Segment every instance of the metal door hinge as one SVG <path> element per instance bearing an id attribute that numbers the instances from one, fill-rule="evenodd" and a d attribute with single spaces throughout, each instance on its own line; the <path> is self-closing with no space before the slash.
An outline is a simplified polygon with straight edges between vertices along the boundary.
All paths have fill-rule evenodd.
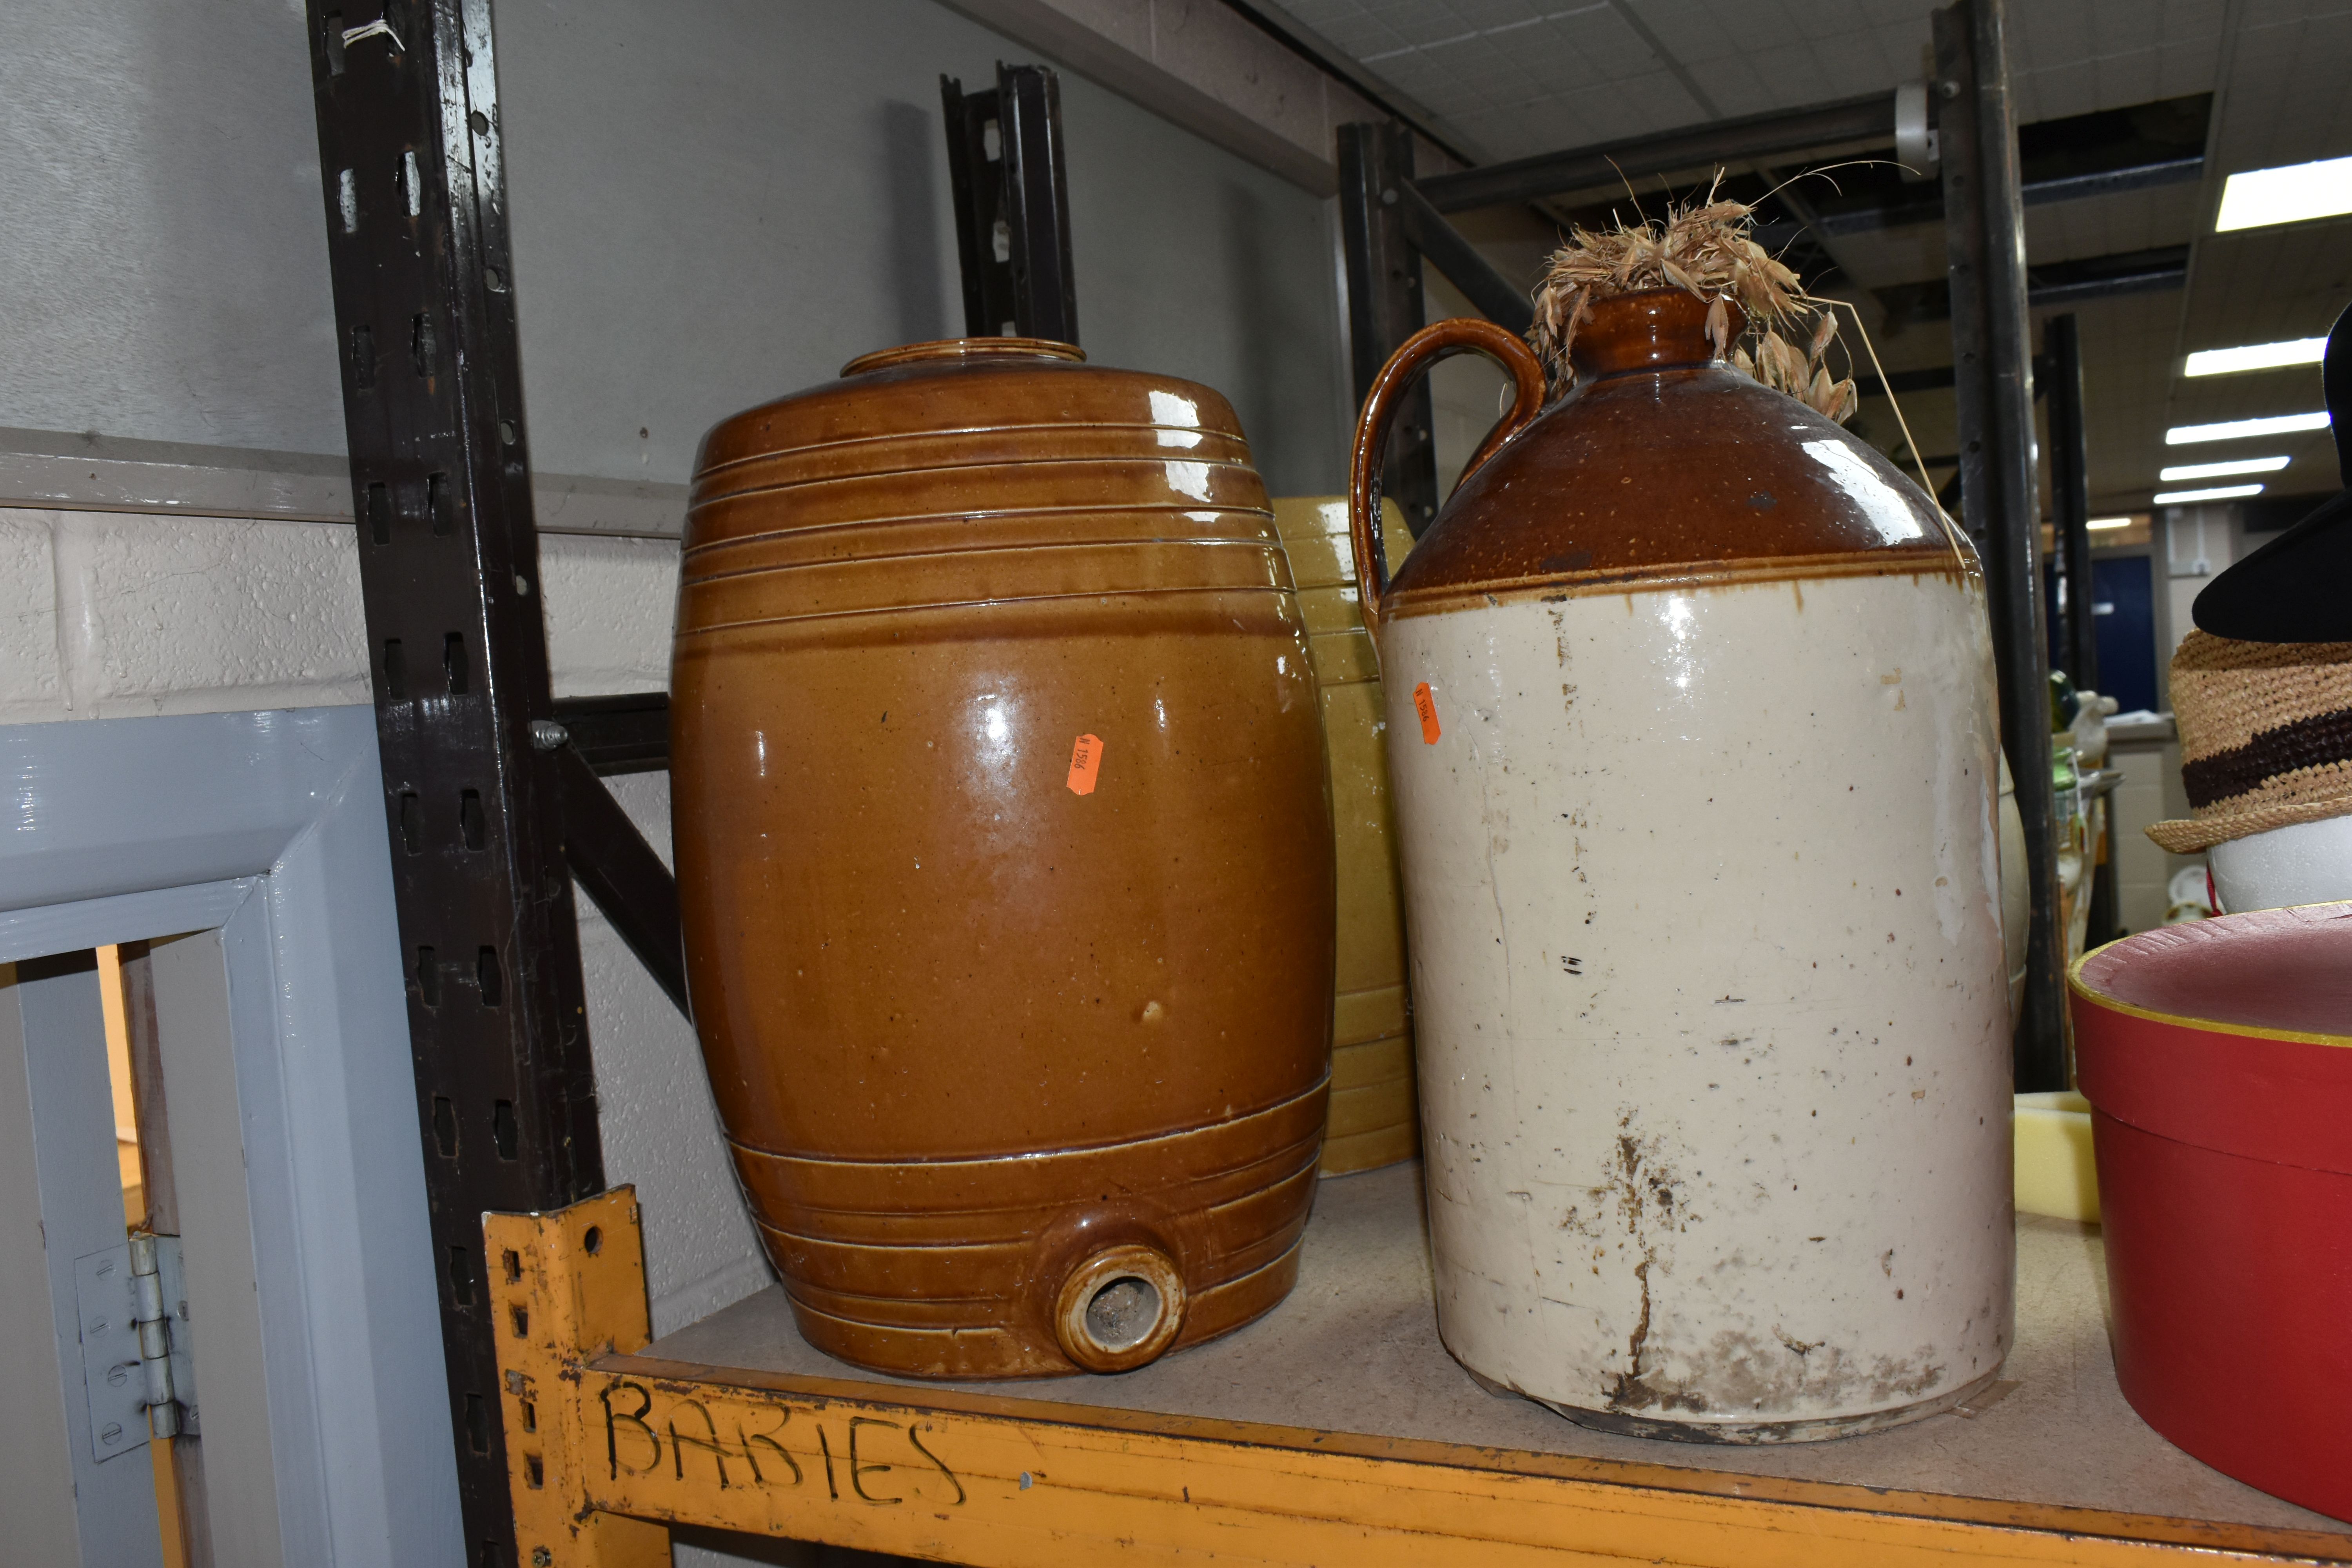
<path id="1" fill-rule="evenodd" d="M 100 1462 L 142 1447 L 152 1436 L 193 1436 L 198 1433 L 190 1331 L 180 1238 L 141 1233 L 121 1245 L 76 1260 L 76 1279 L 82 1358 L 92 1453 Z"/>

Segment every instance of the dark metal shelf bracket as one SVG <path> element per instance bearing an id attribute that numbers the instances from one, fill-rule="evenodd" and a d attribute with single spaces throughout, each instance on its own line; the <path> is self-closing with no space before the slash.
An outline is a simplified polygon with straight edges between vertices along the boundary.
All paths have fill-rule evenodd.
<path id="1" fill-rule="evenodd" d="M 516 1568 L 488 1283 L 503 1260 L 482 1256 L 482 1213 L 551 1209 L 595 1194 L 605 1185 L 571 873 L 577 872 L 672 994 L 678 994 L 675 885 L 577 753 L 535 749 L 535 727 L 553 721 L 516 331 L 501 128 L 489 0 L 310 0 L 307 16 L 362 582 L 463 1520 L 467 1563 Z"/>
<path id="2" fill-rule="evenodd" d="M 2049 659 L 2042 622 L 2032 351 L 2018 146 L 2005 62 L 2005 0 L 1958 0 L 1932 15 L 1937 92 L 1941 96 L 1940 150 L 1952 314 L 1960 517 L 1982 560 L 2000 690 L 2000 728 L 2026 839 L 2032 916 L 2024 1002 L 2014 1038 L 2015 1086 L 2021 1092 L 2066 1088 L 2055 813 L 2047 688 Z"/>
<path id="3" fill-rule="evenodd" d="M 966 95 L 957 79 L 940 77 L 968 335 L 1028 337 L 1078 343 L 1064 139 L 1056 76 L 1045 67 L 998 63 L 995 89 Z"/>

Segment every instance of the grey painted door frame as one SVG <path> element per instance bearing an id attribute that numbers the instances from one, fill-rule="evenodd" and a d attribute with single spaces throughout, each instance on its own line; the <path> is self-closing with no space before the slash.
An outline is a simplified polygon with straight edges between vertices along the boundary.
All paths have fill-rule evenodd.
<path id="1" fill-rule="evenodd" d="M 226 1013 L 258 1321 L 259 1390 L 271 1475 L 231 1479 L 208 1464 L 208 1489 L 250 1491 L 257 1506 L 274 1499 L 275 1528 L 235 1531 L 217 1501 L 212 1516 L 222 1561 L 382 1566 L 464 1561 L 424 1188 L 373 711 L 350 708 L 0 726 L 0 774 L 8 794 L 0 846 L 0 964 L 114 942 L 211 931 L 218 943 L 186 944 L 191 975 L 212 964 Z M 205 1380 L 200 1327 L 197 1377 L 208 1416 L 226 1390 Z M 0 1120 L 26 1101 L 14 1086 L 0 1089 Z M 31 1263 L 0 1257 L 0 1273 Z"/>

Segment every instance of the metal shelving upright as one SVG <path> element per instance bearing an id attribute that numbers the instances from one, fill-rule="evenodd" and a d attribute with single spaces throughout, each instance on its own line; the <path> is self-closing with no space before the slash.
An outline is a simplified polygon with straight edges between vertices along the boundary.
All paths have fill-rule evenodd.
<path id="1" fill-rule="evenodd" d="M 372 16 L 335 0 L 311 0 L 308 26 L 362 590 L 461 1501 L 469 1561 L 493 1568 L 516 1562 L 481 1214 L 552 1208 L 594 1194 L 605 1186 L 571 877 L 576 871 L 674 997 L 683 995 L 674 884 L 566 736 L 551 693 L 509 252 L 503 139 L 488 0 L 383 0 Z"/>
<path id="2" fill-rule="evenodd" d="M 551 691 L 509 246 L 505 162 L 489 0 L 310 0 L 307 17 L 362 589 L 464 1524 L 471 1561 L 493 1568 L 517 1562 L 490 1293 L 496 1264 L 481 1248 L 482 1214 L 562 1208 L 605 1187 L 573 896 L 574 878 L 680 1010 L 688 1006 L 676 882 L 599 778 L 667 763 L 667 697 L 660 692 L 558 701 Z M 995 89 L 970 95 L 942 79 L 971 329 L 1076 341 L 1059 87 L 1050 69 L 1000 64 Z"/>
<path id="3" fill-rule="evenodd" d="M 1027 336 L 1074 344 L 1079 342 L 1058 78 L 1046 67 L 998 63 L 996 88 L 966 94 L 958 79 L 942 76 L 940 84 L 968 336 Z"/>

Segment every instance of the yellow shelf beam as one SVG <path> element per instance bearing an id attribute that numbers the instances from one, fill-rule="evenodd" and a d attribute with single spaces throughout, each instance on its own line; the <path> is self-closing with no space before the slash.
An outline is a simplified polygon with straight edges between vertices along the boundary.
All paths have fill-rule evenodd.
<path id="1" fill-rule="evenodd" d="M 523 1560 L 536 1568 L 654 1568 L 669 1561 L 666 1524 L 681 1523 L 996 1568 L 1103 1568 L 1104 1563 L 1346 1564 L 1350 1568 L 1660 1563 L 1724 1568 L 1900 1568 L 1960 1560 L 2102 1568 L 2196 1557 L 2207 1563 L 2352 1563 L 2352 1535 L 2238 1526 L 1137 1412 L 840 1379 L 758 1373 L 639 1356 L 650 1338 L 636 1204 L 621 1188 L 551 1215 L 486 1216 L 509 1457 Z"/>

